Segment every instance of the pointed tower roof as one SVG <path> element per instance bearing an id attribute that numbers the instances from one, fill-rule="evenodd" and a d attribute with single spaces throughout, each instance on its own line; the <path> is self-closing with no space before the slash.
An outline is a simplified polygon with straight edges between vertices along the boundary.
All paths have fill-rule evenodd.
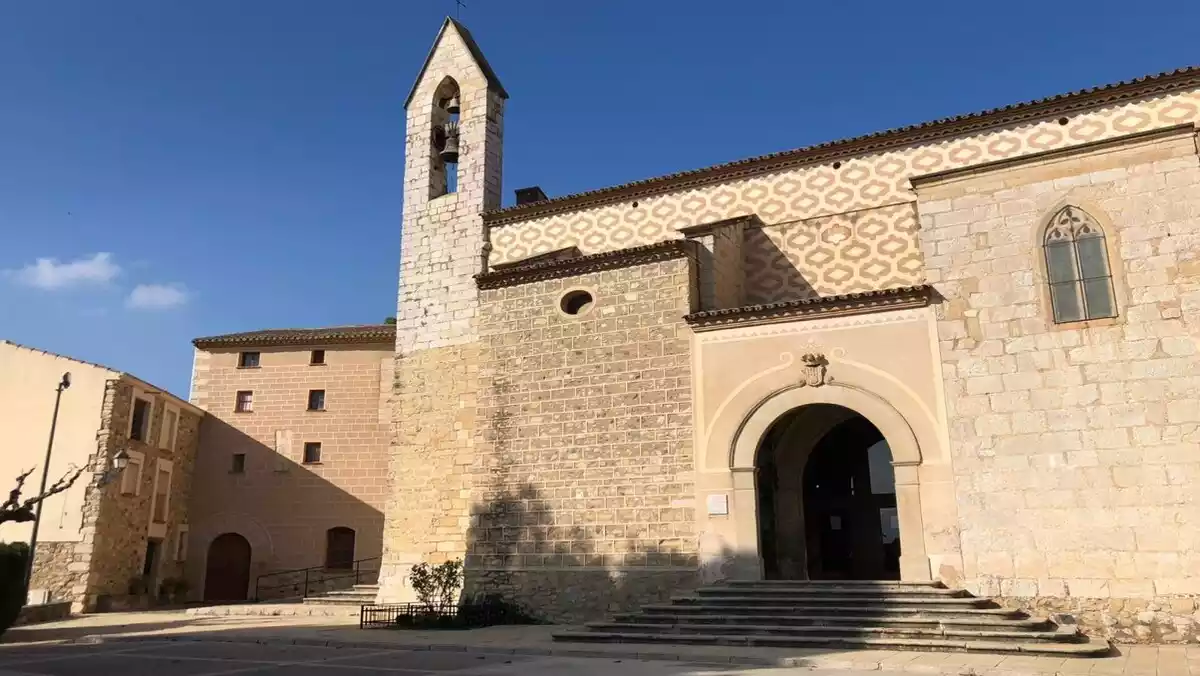
<path id="1" fill-rule="evenodd" d="M 408 107 L 443 37 L 452 25 L 464 41 L 472 56 L 486 77 L 490 88 L 498 93 L 502 98 L 507 99 L 508 95 L 468 29 L 453 18 L 447 16 L 414 82 L 413 86 L 405 100 L 404 107 Z"/>

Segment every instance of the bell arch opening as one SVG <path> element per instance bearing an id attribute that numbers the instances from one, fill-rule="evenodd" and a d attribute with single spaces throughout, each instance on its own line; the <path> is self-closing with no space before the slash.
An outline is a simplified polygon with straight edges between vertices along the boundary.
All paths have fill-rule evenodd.
<path id="1" fill-rule="evenodd" d="M 900 536 L 892 451 L 882 432 L 868 419 L 852 409 L 835 404 L 815 403 L 795 408 L 781 416 L 766 431 L 755 454 L 759 544 L 763 576 L 768 579 L 832 579 L 867 580 L 900 579 Z"/>
<path id="2" fill-rule="evenodd" d="M 433 105 L 430 118 L 431 128 L 430 135 L 431 143 L 429 159 L 430 199 L 457 192 L 458 186 L 458 172 L 460 152 L 460 132 L 459 121 L 461 109 L 460 89 L 457 83 L 452 77 L 446 76 L 435 90 Z"/>

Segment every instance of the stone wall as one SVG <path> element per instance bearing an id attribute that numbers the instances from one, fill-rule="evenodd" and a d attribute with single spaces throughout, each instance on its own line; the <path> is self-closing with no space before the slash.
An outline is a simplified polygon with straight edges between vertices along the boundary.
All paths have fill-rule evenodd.
<path id="1" fill-rule="evenodd" d="M 99 485 L 100 474 L 95 475 L 84 514 L 84 541 L 87 556 L 76 558 L 75 567 L 86 568 L 86 587 L 75 599 L 87 612 L 114 600 L 119 601 L 130 594 L 132 580 L 142 576 L 148 541 L 152 538 L 161 543 L 158 564 L 151 577 L 151 595 L 157 594 L 157 584 L 168 578 L 184 577 L 184 564 L 176 558 L 182 526 L 187 523 L 193 470 L 202 416 L 191 408 L 181 407 L 174 449 L 160 448 L 161 430 L 167 398 L 123 377 L 113 383 L 106 397 L 98 455 L 93 467 L 102 471 L 107 465 L 106 453 L 121 449 L 142 454 L 144 459 L 138 492 L 122 493 L 122 478 L 118 477 L 103 485 Z M 147 442 L 130 439 L 128 433 L 133 399 L 137 390 L 154 402 Z M 169 504 L 165 523 L 152 524 L 152 504 L 159 459 L 170 464 Z M 125 471 L 136 471 L 131 464 Z"/>
<path id="2" fill-rule="evenodd" d="M 386 508 L 387 519 L 384 530 L 385 550 L 380 578 L 382 598 L 412 600 L 406 577 L 412 565 L 424 561 L 435 563 L 466 556 L 471 488 L 469 472 L 475 459 L 476 415 L 479 368 L 479 345 L 463 345 L 415 352 L 397 359 L 395 394 L 395 442 L 390 457 L 391 488 Z"/>
<path id="3" fill-rule="evenodd" d="M 615 613 L 635 612 L 646 604 L 669 603 L 672 596 L 684 594 L 698 586 L 698 573 L 693 570 L 610 570 L 581 569 L 577 570 L 471 570 L 467 576 L 465 593 L 468 599 L 478 595 L 497 594 L 518 604 L 535 618 L 565 624 L 576 624 L 608 618 Z"/>
<path id="4" fill-rule="evenodd" d="M 70 570 L 70 565 L 74 558 L 76 542 L 39 542 L 34 560 L 30 586 L 31 590 L 48 590 L 51 602 L 70 600 L 72 588 L 78 584 L 79 574 Z"/>
<path id="5" fill-rule="evenodd" d="M 1118 643 L 1200 643 L 1200 595 L 1162 595 L 1151 598 L 1127 598 L 1001 597 L 996 600 L 1008 607 L 1023 609 L 1037 616 L 1069 616 L 1090 636 L 1108 639 Z"/>
<path id="6" fill-rule="evenodd" d="M 22 626 L 63 620 L 69 618 L 71 614 L 71 603 L 66 601 L 45 604 L 29 605 L 22 607 L 13 626 Z"/>
<path id="7" fill-rule="evenodd" d="M 482 347 L 478 423 L 481 432 L 472 472 L 470 548 L 466 562 L 467 594 L 497 591 L 550 618 L 571 621 L 598 616 L 695 586 L 698 552 L 693 504 L 694 478 L 689 333 L 681 318 L 690 310 L 691 260 L 684 258 L 480 292 Z M 575 288 L 587 288 L 595 295 L 592 306 L 574 317 L 559 311 L 560 295 Z"/>
<path id="8" fill-rule="evenodd" d="M 918 186 L 927 275 L 946 300 L 939 308 L 938 333 L 944 373 L 966 581 L 973 592 L 1017 599 L 1037 597 L 1036 607 L 1055 607 L 1079 614 L 1093 629 L 1123 640 L 1195 640 L 1190 623 L 1193 596 L 1200 593 L 1200 491 L 1200 390 L 1196 337 L 1200 335 L 1200 167 L 1191 130 L 1135 139 L 939 179 Z M 1103 226 L 1113 266 L 1118 318 L 1056 325 L 1051 318 L 1040 244 L 1049 218 L 1068 203 L 1087 212 Z"/>

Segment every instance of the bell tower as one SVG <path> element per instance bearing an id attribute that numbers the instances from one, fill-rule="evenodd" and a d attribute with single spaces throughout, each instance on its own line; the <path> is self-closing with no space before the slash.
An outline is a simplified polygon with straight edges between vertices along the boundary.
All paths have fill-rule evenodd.
<path id="1" fill-rule="evenodd" d="M 503 109 L 507 94 L 466 28 L 452 18 L 446 18 L 405 102 L 407 127 L 401 253 L 391 413 L 392 433 L 379 598 L 382 603 L 414 600 L 406 578 L 413 563 L 434 563 L 465 556 L 470 504 L 469 474 L 473 457 L 479 368 L 478 316 L 479 300 L 473 276 L 485 267 L 487 236 L 480 214 L 500 207 Z"/>

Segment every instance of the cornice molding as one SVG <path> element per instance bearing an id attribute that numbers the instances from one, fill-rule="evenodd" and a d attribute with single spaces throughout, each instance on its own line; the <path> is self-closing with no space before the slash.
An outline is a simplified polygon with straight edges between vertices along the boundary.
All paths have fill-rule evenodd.
<path id="1" fill-rule="evenodd" d="M 1155 142 L 1177 137 L 1182 138 L 1196 135 L 1196 125 L 1193 121 L 1176 125 L 1144 131 L 1028 154 L 918 175 L 910 177 L 910 182 L 914 190 L 919 191 L 934 185 L 964 177 L 1053 160 L 1065 159 L 1102 151 Z"/>
<path id="2" fill-rule="evenodd" d="M 692 240 L 676 239 L 653 244 L 571 258 L 535 262 L 482 273 L 474 276 L 479 289 L 493 289 L 640 265 L 666 260 L 695 256 L 697 244 Z"/>
<path id="3" fill-rule="evenodd" d="M 872 291 L 719 310 L 712 310 L 693 313 L 685 316 L 685 321 L 697 332 L 801 320 L 811 320 L 904 309 L 927 307 L 934 299 L 934 289 L 928 285 L 920 285 L 877 291 Z"/>
<path id="4" fill-rule="evenodd" d="M 762 223 L 757 214 L 747 214 L 681 228 L 677 232 L 687 237 L 701 237 L 709 235 L 728 227 L 740 225 L 744 227 L 761 227 Z"/>

